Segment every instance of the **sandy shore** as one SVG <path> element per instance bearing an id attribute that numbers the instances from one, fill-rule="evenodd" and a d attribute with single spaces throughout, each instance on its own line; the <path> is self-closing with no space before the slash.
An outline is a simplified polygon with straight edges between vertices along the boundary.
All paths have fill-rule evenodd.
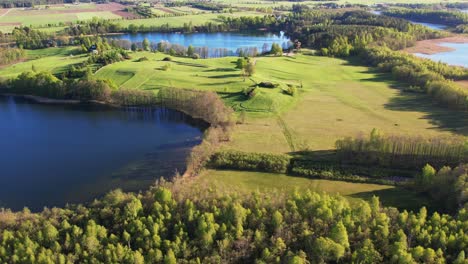
<path id="1" fill-rule="evenodd" d="M 434 39 L 428 40 L 418 41 L 415 46 L 403 50 L 409 53 L 420 53 L 429 55 L 438 53 L 443 52 L 453 51 L 455 49 L 448 47 L 442 46 L 439 44 L 444 43 L 468 43 L 468 36 L 464 35 L 458 35 L 456 36 L 438 39 Z"/>

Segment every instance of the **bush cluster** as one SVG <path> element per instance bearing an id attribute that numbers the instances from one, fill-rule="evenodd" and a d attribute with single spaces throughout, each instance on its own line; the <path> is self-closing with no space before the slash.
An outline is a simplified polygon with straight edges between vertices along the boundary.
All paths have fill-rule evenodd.
<path id="1" fill-rule="evenodd" d="M 216 153 L 211 157 L 210 162 L 210 166 L 223 169 L 249 170 L 258 171 L 280 173 L 286 173 L 288 169 L 290 162 L 291 157 L 287 155 L 276 154 L 260 153 L 251 153 L 236 151 L 222 151 Z"/>

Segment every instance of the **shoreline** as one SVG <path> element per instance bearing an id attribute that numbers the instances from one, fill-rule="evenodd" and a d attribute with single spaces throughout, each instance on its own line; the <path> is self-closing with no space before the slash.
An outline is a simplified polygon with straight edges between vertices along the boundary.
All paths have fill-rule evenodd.
<path id="1" fill-rule="evenodd" d="M 31 101 L 35 103 L 43 104 L 56 105 L 83 105 L 90 104 L 103 105 L 112 106 L 116 107 L 116 106 L 105 102 L 93 100 L 88 101 L 84 101 L 71 99 L 55 99 L 44 97 L 32 95 L 13 94 L 11 93 L 0 93 L 0 96 L 9 97 L 15 97 L 25 99 Z"/>
<path id="2" fill-rule="evenodd" d="M 427 55 L 431 55 L 439 53 L 446 52 L 454 51 L 455 49 L 448 47 L 443 46 L 439 44 L 446 43 L 454 43 L 461 44 L 468 43 L 468 36 L 464 35 L 459 35 L 438 39 L 433 39 L 418 41 L 415 46 L 404 49 L 405 52 L 414 54 L 415 53 L 419 53 Z"/>

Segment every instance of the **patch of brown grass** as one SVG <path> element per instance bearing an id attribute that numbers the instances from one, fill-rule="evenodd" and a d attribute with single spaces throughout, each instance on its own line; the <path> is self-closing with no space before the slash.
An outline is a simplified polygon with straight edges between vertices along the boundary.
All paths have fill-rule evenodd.
<path id="1" fill-rule="evenodd" d="M 415 46 L 403 50 L 409 53 L 421 53 L 429 55 L 437 53 L 444 52 L 452 51 L 455 49 L 448 47 L 442 46 L 439 44 L 444 43 L 468 43 L 468 37 L 466 36 L 459 35 L 450 37 L 438 39 L 432 39 L 428 40 L 418 41 Z"/>

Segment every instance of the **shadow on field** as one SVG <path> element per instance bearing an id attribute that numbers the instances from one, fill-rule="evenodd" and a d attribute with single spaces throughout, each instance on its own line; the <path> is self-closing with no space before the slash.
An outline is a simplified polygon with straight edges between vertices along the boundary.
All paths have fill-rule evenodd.
<path id="1" fill-rule="evenodd" d="M 363 199 L 369 202 L 373 196 L 378 196 L 380 201 L 383 206 L 388 206 L 397 208 L 401 210 L 407 210 L 418 211 L 423 205 L 427 208 L 429 212 L 440 211 L 443 207 L 431 198 L 424 194 L 400 187 L 393 188 L 386 189 L 367 192 L 363 192 L 350 195 L 350 197 Z"/>
<path id="2" fill-rule="evenodd" d="M 210 67 L 202 64 L 191 63 L 178 61 L 173 61 L 175 64 L 185 66 L 195 67 L 202 68 L 208 68 Z"/>
<path id="3" fill-rule="evenodd" d="M 240 75 L 238 74 L 222 74 L 224 75 L 208 76 L 207 77 L 207 78 L 214 79 L 222 79 L 227 78 L 240 77 Z"/>
<path id="4" fill-rule="evenodd" d="M 438 129 L 455 133 L 466 136 L 468 136 L 468 112 L 459 111 L 447 108 L 436 104 L 431 97 L 423 93 L 418 93 L 406 92 L 400 89 L 407 86 L 407 84 L 395 81 L 389 73 L 380 73 L 376 68 L 370 67 L 365 67 L 368 69 L 361 73 L 372 74 L 375 76 L 371 78 L 362 79 L 362 81 L 383 82 L 389 84 L 391 88 L 397 89 L 399 92 L 397 96 L 390 98 L 388 102 L 383 106 L 387 109 L 397 111 L 420 112 L 424 114 L 423 119 L 427 119 L 434 127 L 431 129 Z M 347 60 L 345 65 L 352 66 L 363 66 L 363 61 L 355 57 Z"/>
<path id="5" fill-rule="evenodd" d="M 227 82 L 217 83 L 202 83 L 199 85 L 210 86 L 214 86 L 227 85 L 235 83 L 237 83 L 240 81 L 225 81 Z"/>
<path id="6" fill-rule="evenodd" d="M 400 95 L 391 99 L 385 106 L 387 108 L 391 110 L 402 111 L 416 111 L 425 113 L 424 119 L 430 120 L 430 123 L 435 126 L 434 129 L 439 129 L 456 133 L 461 135 L 468 136 L 468 112 L 459 111 L 453 110 L 439 106 L 433 103 L 431 98 L 428 95 L 404 92 L 400 92 Z"/>
<path id="7" fill-rule="evenodd" d="M 216 69 L 204 70 L 204 72 L 229 72 L 238 71 L 238 69 L 230 68 L 214 68 Z"/>

